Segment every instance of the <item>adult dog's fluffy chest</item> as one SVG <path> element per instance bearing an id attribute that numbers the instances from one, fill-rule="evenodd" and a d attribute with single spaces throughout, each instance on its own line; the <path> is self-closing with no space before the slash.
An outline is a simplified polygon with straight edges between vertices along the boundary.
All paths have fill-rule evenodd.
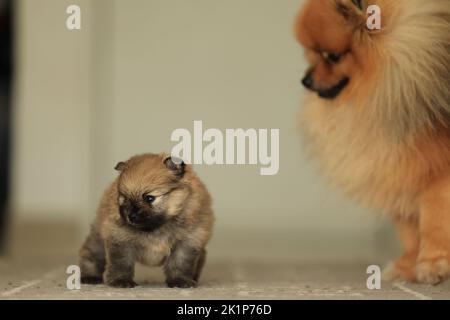
<path id="1" fill-rule="evenodd" d="M 339 110 L 334 110 L 321 103 L 309 103 L 303 115 L 301 128 L 305 136 L 306 144 L 311 154 L 318 160 L 325 175 L 336 185 L 344 189 L 346 193 L 367 205 L 395 214 L 414 214 L 417 210 L 417 197 L 428 175 L 429 161 L 422 157 L 417 145 L 403 141 L 399 142 L 395 137 L 390 138 L 382 127 L 377 127 L 376 123 L 370 121 L 370 116 L 366 117 L 342 106 Z"/>

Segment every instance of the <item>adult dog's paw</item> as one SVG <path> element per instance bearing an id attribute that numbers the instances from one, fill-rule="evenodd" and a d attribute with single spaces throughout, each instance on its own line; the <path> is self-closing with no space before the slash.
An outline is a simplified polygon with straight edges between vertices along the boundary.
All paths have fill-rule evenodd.
<path id="1" fill-rule="evenodd" d="M 447 279 L 450 275 L 450 264 L 448 258 L 435 258 L 437 259 L 432 259 L 420 261 L 417 265 L 416 270 L 417 280 L 422 283 L 428 284 L 435 285 L 439 284 Z"/>
<path id="2" fill-rule="evenodd" d="M 391 262 L 383 271 L 382 277 L 384 281 L 392 282 L 397 281 L 417 282 L 415 269 L 416 265 L 416 261 L 417 253 L 412 253 L 410 254 L 406 254 L 394 262 Z"/>

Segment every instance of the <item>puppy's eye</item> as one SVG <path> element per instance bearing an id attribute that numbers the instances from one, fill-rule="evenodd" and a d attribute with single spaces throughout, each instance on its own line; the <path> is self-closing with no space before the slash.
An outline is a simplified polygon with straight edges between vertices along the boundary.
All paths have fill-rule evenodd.
<path id="1" fill-rule="evenodd" d="M 151 204 L 155 201 L 155 197 L 149 194 L 143 194 L 143 198 L 144 202 L 149 203 L 147 204 Z"/>
<path id="2" fill-rule="evenodd" d="M 342 54 L 338 53 L 333 53 L 325 52 L 324 51 L 323 56 L 327 62 L 331 63 L 329 64 L 334 64 L 338 63 L 341 59 L 342 58 Z"/>

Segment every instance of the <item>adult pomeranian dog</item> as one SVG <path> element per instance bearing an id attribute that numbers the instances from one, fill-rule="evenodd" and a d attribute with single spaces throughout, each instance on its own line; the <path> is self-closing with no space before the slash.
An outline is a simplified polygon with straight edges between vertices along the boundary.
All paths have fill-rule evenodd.
<path id="1" fill-rule="evenodd" d="M 307 58 L 311 65 L 302 82 L 308 90 L 301 126 L 310 153 L 318 159 L 324 171 L 333 183 L 364 204 L 390 215 L 397 227 L 405 253 L 386 269 L 384 275 L 387 280 L 399 279 L 437 285 L 450 276 L 450 0 L 307 0 L 299 15 L 295 28 L 297 39 L 305 48 Z M 368 16 L 366 12 L 369 5 L 377 5 L 381 10 L 381 29 L 370 31 L 366 25 Z"/>

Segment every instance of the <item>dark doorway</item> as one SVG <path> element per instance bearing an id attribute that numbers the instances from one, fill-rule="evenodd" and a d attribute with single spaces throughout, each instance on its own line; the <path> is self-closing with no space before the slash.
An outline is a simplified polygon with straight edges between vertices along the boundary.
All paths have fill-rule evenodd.
<path id="1" fill-rule="evenodd" d="M 10 158 L 10 145 L 11 129 L 10 124 L 12 93 L 12 33 L 12 0 L 0 0 L 0 253 L 4 247 L 5 234 L 8 210 L 9 188 Z"/>

